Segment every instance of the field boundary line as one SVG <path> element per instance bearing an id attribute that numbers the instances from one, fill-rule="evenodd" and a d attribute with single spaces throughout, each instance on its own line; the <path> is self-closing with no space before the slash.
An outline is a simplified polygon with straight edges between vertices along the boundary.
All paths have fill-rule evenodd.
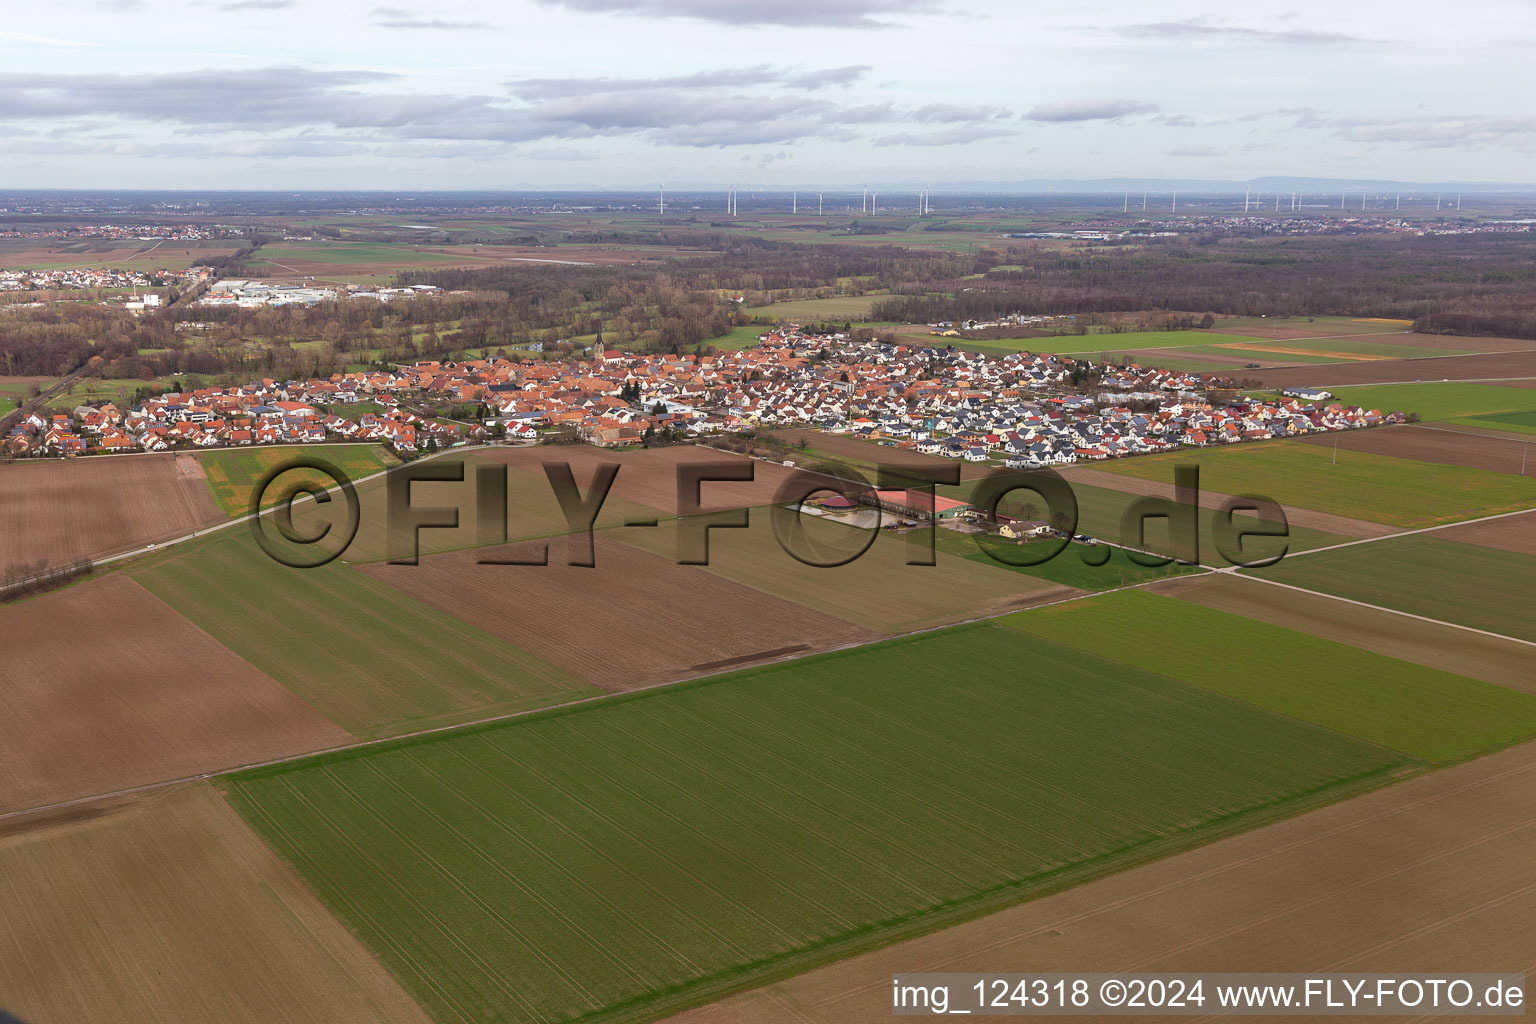
<path id="1" fill-rule="evenodd" d="M 1484 523 L 1515 516 L 1536 513 L 1536 506 L 1533 507 L 1466 520 L 1426 527 L 1377 537 L 1361 538 L 1337 544 L 1287 553 L 1287 559 L 1366 544 L 1425 534 L 1438 531 Z M 1229 570 L 1216 567 L 1205 566 L 1215 572 L 1228 572 Z"/>
<path id="2" fill-rule="evenodd" d="M 1278 587 L 1406 617 L 1441 626 L 1445 626 L 1531 647 L 1536 647 L 1536 642 L 1461 624 L 1438 619 L 1324 592 L 1308 589 L 1259 576 L 1240 574 L 1236 568 L 1230 570 L 1212 570 L 1216 573 L 1224 576 L 1247 579 Z"/>

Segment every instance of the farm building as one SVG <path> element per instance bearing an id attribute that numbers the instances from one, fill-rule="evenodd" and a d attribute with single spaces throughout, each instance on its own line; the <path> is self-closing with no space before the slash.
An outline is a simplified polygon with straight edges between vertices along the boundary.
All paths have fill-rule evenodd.
<path id="1" fill-rule="evenodd" d="M 1038 520 L 1014 520 L 1003 523 L 999 531 L 1000 535 L 1008 539 L 1023 540 L 1049 536 L 1054 531 L 1048 521 Z"/>
<path id="2" fill-rule="evenodd" d="M 876 499 L 882 509 L 908 518 L 920 520 L 952 520 L 976 513 L 977 509 L 972 504 L 954 499 L 933 495 L 919 489 L 887 489 L 875 491 Z"/>

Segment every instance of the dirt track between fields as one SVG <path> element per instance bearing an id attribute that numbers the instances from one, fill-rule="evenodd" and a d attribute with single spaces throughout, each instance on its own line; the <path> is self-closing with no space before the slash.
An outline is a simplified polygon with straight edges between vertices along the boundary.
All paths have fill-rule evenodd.
<path id="1" fill-rule="evenodd" d="M 1140 972 L 1405 972 L 1474 969 L 1495 972 L 1536 972 L 1536 743 L 1526 745 L 1381 790 L 920 938 L 844 961 L 670 1018 L 671 1024 L 874 1024 L 891 1020 L 890 987 L 893 972 Z"/>

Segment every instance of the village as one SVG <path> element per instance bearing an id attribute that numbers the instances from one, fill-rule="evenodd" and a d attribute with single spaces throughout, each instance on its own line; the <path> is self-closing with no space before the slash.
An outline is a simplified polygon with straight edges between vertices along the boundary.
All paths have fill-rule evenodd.
<path id="1" fill-rule="evenodd" d="M 497 356 L 460 362 L 429 362 L 299 381 L 263 380 L 236 387 L 205 387 L 151 397 L 127 409 L 109 402 L 68 410 L 35 410 L 15 419 L 0 445 L 7 456 L 69 456 L 257 445 L 373 441 L 406 456 L 466 443 L 582 442 L 617 449 L 787 426 L 812 428 L 962 461 L 1025 469 L 1159 452 L 1179 447 L 1229 444 L 1401 421 L 1402 415 L 1294 397 L 1251 398 L 1212 387 L 1201 375 L 1022 352 L 1001 355 L 812 333 L 788 326 L 763 334 L 755 347 L 713 354 L 636 355 L 605 348 L 599 338 L 585 358 L 557 360 Z"/>

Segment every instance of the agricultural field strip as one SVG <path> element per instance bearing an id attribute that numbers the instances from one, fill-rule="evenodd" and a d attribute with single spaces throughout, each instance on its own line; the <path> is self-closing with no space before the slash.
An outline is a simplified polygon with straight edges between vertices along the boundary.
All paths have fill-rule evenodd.
<path id="1" fill-rule="evenodd" d="M 1530 508 L 1501 513 L 1464 521 L 1443 524 L 1375 537 L 1362 538 L 1323 547 L 1306 549 L 1286 554 L 1287 559 L 1326 552 L 1359 545 L 1400 538 L 1503 519 L 1515 516 L 1526 515 L 1536 511 L 1536 506 Z M 1234 570 L 1239 567 L 1223 568 L 1212 566 L 1203 566 L 1214 571 L 1223 572 Z"/>
<path id="2" fill-rule="evenodd" d="M 1471 795 L 1489 784 L 1536 772 L 1536 765 L 1525 763 L 1450 788 L 1361 814 L 1323 830 L 1287 836 L 1279 843 L 1222 860 L 1195 873 L 1165 879 L 1156 885 L 1072 911 L 1043 923 L 1032 923 L 1026 932 L 1010 932 L 984 943 L 965 943 L 958 952 L 922 958 L 920 970 L 934 972 L 959 970 L 1000 951 L 1015 949 L 1021 938 L 1052 936 L 1074 925 L 1090 924 L 1098 916 L 1152 901 L 1199 884 L 1221 879 L 1283 856 L 1319 846 L 1356 831 L 1466 794 Z M 768 989 L 757 989 L 754 995 L 773 1000 L 786 1017 L 807 1021 L 828 1019 L 820 1014 L 797 1012 L 797 1006 L 816 1012 L 852 996 L 867 995 L 877 998 L 889 986 L 885 980 L 868 980 L 868 974 L 860 974 L 815 993 L 790 992 L 795 1002 L 775 998 Z M 1530 828 L 1532 819 L 1523 819 L 1488 834 L 1455 843 L 1433 856 L 1433 861 L 1452 861 L 1496 839 Z M 1261 916 L 1244 918 L 1242 928 L 1266 924 L 1282 916 L 1337 898 L 1335 893 L 1325 893 L 1304 901 L 1287 903 L 1281 910 Z M 1376 880 L 1388 880 L 1422 871 L 1427 860 L 1400 865 L 1376 876 Z M 1121 971 L 1146 970 L 1168 952 L 1161 948 L 1145 961 L 1116 964 Z M 861 961 L 853 959 L 813 971 L 811 975 L 841 970 L 846 973 Z M 1327 965 L 1330 970 L 1341 970 L 1364 954 Z M 695 1021 L 690 1013 L 674 1018 L 680 1024 Z M 1272 829 L 1247 834 L 1249 838 L 1271 834 Z M 811 976 L 802 974 L 787 984 L 792 985 Z M 1436 780 L 1447 774 L 1442 771 L 1433 774 Z M 1414 1021 L 1434 1019 L 1422 1016 Z"/>
<path id="3" fill-rule="evenodd" d="M 246 523 L 256 517 L 248 513 L 182 536 L 159 542 L 156 546 L 157 551 L 192 540 L 204 538 L 212 533 Z M 98 567 L 142 554 L 146 550 L 141 546 L 136 546 L 121 552 L 93 560 L 93 564 Z M 427 456 L 417 461 L 424 462 L 441 456 L 491 446 L 468 446 L 461 449 L 454 449 Z M 386 475 L 393 466 L 353 481 L 354 486 Z M 315 500 L 313 495 L 305 494 L 295 497 L 293 504 L 297 506 Z M 257 515 L 268 516 L 274 512 L 277 506 L 260 511 Z M 331 487 L 325 492 L 332 494 L 339 493 L 339 487 Z M 133 456 L 112 456 L 113 459 Z"/>
<path id="4" fill-rule="evenodd" d="M 1357 387 L 1379 387 L 1431 383 L 1440 383 L 1436 381 L 1426 381 L 1422 379 L 1387 381 L 1372 382 L 1365 384 L 1358 382 L 1348 382 L 1339 384 L 1325 383 L 1312 386 L 1325 388 L 1332 387 L 1344 388 Z M 1511 377 L 1457 378 L 1445 381 L 1451 383 L 1494 383 L 1506 380 L 1536 380 L 1534 376 L 1512 376 Z M 1453 355 L 1414 357 L 1414 361 L 1434 359 L 1464 358 L 1478 353 L 1459 352 Z M 1535 348 L 1498 354 L 1517 354 L 1536 350 Z M 1271 367 L 1268 369 L 1280 369 L 1286 367 Z"/>
<path id="5" fill-rule="evenodd" d="M 1213 327 L 1212 335 L 1224 339 L 1220 341 L 1213 341 L 1202 347 L 1231 348 L 1233 343 L 1228 338 L 1261 344 L 1273 340 L 1275 344 L 1294 344 L 1294 342 L 1367 338 L 1413 334 L 1413 331 L 1392 331 L 1367 334 L 1310 336 L 1302 338 L 1278 340 L 1247 336 L 1228 336 Z M 1191 348 L 1191 342 L 1187 340 L 1180 344 L 1157 346 L 1128 346 L 1125 351 L 1136 352 L 1146 352 Z M 1115 349 L 1113 345 L 1075 347 L 1054 352 L 1053 354 L 1068 355 L 1093 354 L 1108 349 Z M 1086 337 L 1111 339 L 1121 336 L 1112 333 L 1086 336 Z M 1015 340 L 1032 341 L 1050 340 L 1025 338 Z M 1085 336 L 1063 336 L 1080 340 Z M 1263 351 L 1262 347 L 1242 351 Z M 1434 336 L 1419 335 L 1428 338 Z"/>
<path id="6" fill-rule="evenodd" d="M 1536 647 L 1536 642 L 1482 629 L 1354 599 L 1301 587 L 1252 574 L 1242 574 L 1243 578 L 1256 580 L 1267 584 L 1318 597 L 1322 597 L 1358 606 L 1470 632 L 1500 640 L 1524 645 L 1530 647 Z M 1228 569 L 1215 569 L 1211 571 L 1238 576 L 1238 567 Z M 1176 579 L 1189 577 L 1166 577 L 1152 582 L 1162 582 L 1167 579 Z"/>
<path id="7" fill-rule="evenodd" d="M 241 772 L 278 766 L 317 757 L 354 751 L 384 744 L 470 729 L 523 717 L 671 687 L 679 687 L 731 671 L 727 669 L 715 669 L 684 677 L 547 705 L 486 716 L 472 720 L 368 739 L 315 751 L 80 797 L 54 803 L 0 813 L 0 821 L 82 805 L 98 800 L 154 791 L 185 783 L 209 780 Z M 972 617 L 810 651 L 799 651 L 755 662 L 751 668 L 757 669 L 914 636 L 986 622 L 1019 613 L 1018 607 Z M 1075 594 L 1032 605 L 1031 610 L 1154 585 L 1171 579 L 1188 580 L 1206 572 L 1226 572 L 1202 566 L 1200 571 L 1173 577 L 1160 577 L 1097 591 Z"/>
<path id="8" fill-rule="evenodd" d="M 0 814 L 0 820 L 84 804 L 99 799 L 156 790 L 186 782 L 206 780 L 243 771 L 299 761 L 315 756 L 365 748 L 389 742 L 461 730 L 559 708 L 566 708 L 619 696 L 681 685 L 720 673 L 713 671 L 615 693 L 605 693 L 533 709 L 526 709 L 463 722 L 367 740 L 318 751 L 102 793 Z M 885 637 L 846 644 L 814 652 L 797 652 L 761 662 L 765 666 L 903 637 L 944 630 L 1015 614 L 1018 610 L 1005 610 L 940 625 L 928 626 Z M 1458 624 L 1244 574 L 1248 578 L 1309 594 L 1531 646 L 1536 646 L 1534 642 Z M 1035 607 L 1044 608 L 1126 590 L 1149 587 L 1172 580 L 1189 580 L 1192 574 L 1161 577 L 1094 592 L 1078 594 L 1041 603 Z M 1458 526 L 1464 526 L 1533 512 L 1535 508 L 1362 540 L 1315 550 L 1328 550 Z M 162 549 L 252 519 L 250 514 L 159 545 Z M 141 554 L 140 548 L 98 560 L 98 565 Z M 1237 574 L 1238 567 L 1221 568 L 1203 564 L 1199 567 L 1207 572 Z M 383 470 L 364 479 L 370 480 L 389 472 Z"/>
<path id="9" fill-rule="evenodd" d="M 1529 444 L 1536 443 L 1536 438 L 1517 437 L 1507 433 L 1489 433 L 1469 428 L 1464 429 L 1421 423 L 1413 424 L 1413 429 L 1426 430 L 1463 435 L 1471 435 L 1484 437 L 1496 440 L 1507 440 L 1514 443 Z M 1528 380 L 1536 380 L 1536 378 L 1497 378 L 1497 380 L 1513 379 Z M 1458 418 L 1459 422 L 1470 417 Z M 1496 428 L 1487 428 L 1488 431 Z"/>
<path id="10" fill-rule="evenodd" d="M 737 707 L 731 699 L 739 695 L 733 690 L 730 694 L 708 693 L 703 698 L 684 702 L 683 710 L 690 712 L 685 720 L 666 723 L 657 721 L 658 708 L 632 701 L 628 707 L 632 713 L 639 707 L 643 712 L 638 723 L 633 714 L 624 717 L 616 728 L 627 738 L 632 737 L 663 759 L 655 765 L 680 765 L 687 770 L 685 776 L 680 778 L 673 771 L 650 772 L 647 767 L 647 757 L 637 752 L 638 762 L 625 755 L 624 751 L 630 748 L 628 742 L 614 744 L 617 734 L 610 732 L 601 747 L 606 753 L 601 766 L 591 766 L 578 757 L 572 763 L 580 775 L 588 777 L 598 792 L 609 793 L 608 786 L 612 785 L 628 792 L 629 798 L 621 803 L 643 802 L 706 842 L 711 841 L 709 836 L 697 830 L 701 823 L 684 813 L 683 818 L 669 813 L 666 806 L 678 797 L 687 797 L 693 790 L 684 784 L 688 776 L 699 775 L 717 784 L 711 802 L 719 808 L 729 808 L 733 816 L 743 800 L 751 800 L 755 806 L 749 816 L 756 825 L 750 829 L 769 844 L 773 843 L 774 814 L 781 819 L 786 812 L 782 809 L 774 810 L 775 800 L 764 797 L 756 787 L 759 780 L 775 789 L 795 792 L 780 779 L 780 773 L 767 771 L 758 766 L 757 756 L 765 755 L 816 779 L 814 764 L 806 764 L 794 752 L 821 748 L 819 743 L 806 743 L 797 732 L 803 695 L 797 693 L 793 702 L 772 709 L 776 717 L 775 726 L 782 724 L 783 729 L 771 728 L 759 733 L 753 727 L 759 722 L 755 712 L 764 705 L 760 699 L 745 707 Z M 462 857 L 458 849 L 446 849 L 449 860 L 438 859 L 434 841 L 417 842 L 409 827 L 385 818 L 379 809 L 379 792 L 359 794 L 357 789 L 374 790 L 377 783 L 382 782 L 397 795 L 410 799 L 425 814 L 434 820 L 421 819 L 422 824 L 434 829 L 445 822 L 425 799 L 412 799 L 409 794 L 416 788 L 410 784 L 417 778 L 428 779 L 416 773 L 422 766 L 424 748 L 400 748 L 407 755 L 395 763 L 404 771 L 397 775 L 370 761 L 360 772 L 347 772 L 345 764 L 336 762 L 320 766 L 323 783 L 318 790 L 295 784 L 291 777 L 283 777 L 277 785 L 282 794 L 279 799 L 290 804 L 289 811 L 277 811 L 286 818 L 295 810 L 306 810 L 313 804 L 299 789 L 312 793 L 315 800 L 335 810 L 339 809 L 341 817 L 351 820 L 334 827 L 348 830 L 345 834 L 337 833 L 347 846 L 356 848 L 350 836 L 356 836 L 355 828 L 359 822 L 381 826 L 393 835 L 393 839 L 426 858 L 437 872 L 444 873 L 444 882 L 460 893 L 464 900 L 475 905 L 481 914 L 488 914 L 487 924 L 514 931 L 501 914 L 489 913 L 472 889 L 473 878 L 465 875 L 466 868 L 485 861 L 486 855 L 482 849 L 467 850 Z M 879 780 L 886 789 L 903 790 L 887 780 L 884 772 L 862 768 L 870 742 L 877 748 L 885 742 L 888 734 L 872 723 L 863 727 L 864 741 L 843 744 L 849 748 L 823 767 L 837 765 L 856 768 L 851 775 L 833 768 L 833 778 L 824 782 L 819 796 L 840 802 L 850 797 L 857 798 L 861 790 L 857 784 L 860 778 Z M 654 726 L 670 724 L 672 733 L 694 736 L 693 725 L 711 726 L 708 737 L 717 744 L 724 742 L 719 758 L 735 766 L 737 777 L 733 786 L 727 776 L 731 775 L 704 751 L 705 764 L 700 764 L 698 753 L 660 740 L 652 741 L 641 739 L 635 733 L 648 733 Z M 946 770 L 937 782 L 936 801 L 922 804 L 948 827 L 961 815 L 961 810 L 950 805 L 947 795 L 954 792 L 958 782 L 970 777 L 937 750 L 925 757 L 933 765 Z M 898 715 L 886 714 L 868 702 L 879 702 L 879 697 L 854 693 L 838 697 L 841 704 L 851 703 L 863 713 L 884 720 L 887 724 L 903 726 L 903 733 L 914 734 L 920 740 L 933 740 L 920 721 L 912 723 Z M 1141 702 L 1132 698 L 1125 692 L 1116 689 L 1105 693 L 1106 708 L 1126 726 L 1134 729 L 1140 718 Z M 526 737 L 528 743 L 550 754 L 556 753 L 570 736 L 567 732 L 553 726 L 557 719 L 548 719 L 544 732 Z M 969 884 L 968 875 L 955 873 L 960 865 L 944 859 L 942 867 L 922 854 L 931 847 L 925 840 L 911 853 L 940 875 Z M 778 880 L 797 897 L 797 901 L 815 911 L 815 920 L 824 920 L 832 911 L 804 893 L 798 885 L 790 885 L 788 879 L 782 877 Z M 465 786 L 463 780 L 454 781 L 449 777 L 440 777 L 429 771 L 431 778 L 454 786 L 454 793 L 444 793 L 445 797 L 465 800 L 469 807 L 476 803 L 469 794 L 480 790 L 479 785 Z M 964 733 L 966 724 L 972 719 L 957 707 L 935 734 L 941 737 Z M 1173 702 L 1159 710 L 1160 717 L 1172 721 L 1182 721 L 1181 711 L 1189 700 L 1188 695 L 1178 692 L 1165 695 Z M 525 771 L 546 772 L 548 763 L 539 750 L 529 750 L 526 763 L 514 754 L 512 759 L 519 762 Z M 501 773 L 486 772 L 477 768 L 476 774 L 507 793 L 513 792 Z M 1288 785 L 1289 775 L 1273 764 L 1262 776 L 1275 786 Z M 1063 844 L 1082 853 L 1084 848 L 1044 829 L 1040 829 L 1041 835 L 1059 849 Z M 1189 767 L 1181 767 L 1177 781 L 1183 783 L 1209 777 L 1210 771 L 1195 771 Z M 506 755 L 508 745 L 493 743 L 494 737 L 480 736 L 483 742 L 472 748 L 472 752 L 494 746 L 499 754 Z M 1094 803 L 1077 794 L 1069 794 L 1068 810 L 1074 807 L 1094 807 Z M 994 694 L 980 683 L 982 692 L 971 692 L 972 698 L 995 705 Z M 1157 757 L 1158 749 L 1149 748 L 1133 752 L 1133 760 L 1146 762 L 1146 756 Z M 1188 809 L 1178 799 L 1161 808 L 1161 815 Z M 817 798 L 810 801 L 813 814 L 833 813 Z M 652 783 L 661 783 L 661 789 L 630 776 L 631 771 L 652 775 Z M 1119 747 L 1106 737 L 1098 741 L 1098 745 L 1108 751 L 1120 751 Z M 1117 832 L 1115 822 L 1096 818 L 1093 824 L 1109 828 L 1109 833 Z M 922 770 L 904 767 L 897 769 L 920 779 L 926 777 Z M 672 795 L 661 803 L 652 803 L 647 794 L 658 797 L 664 790 Z M 1241 783 L 1247 778 L 1247 774 L 1232 772 L 1231 785 Z M 735 745 L 744 739 L 754 747 L 754 751 L 742 751 Z M 950 847 L 963 846 L 964 837 L 949 836 Z M 1175 740 L 1183 750 L 1193 738 L 1185 735 Z M 1032 860 L 1049 859 L 1050 851 L 1034 853 Z M 511 937 L 526 947 L 527 932 L 520 936 L 514 933 Z M 722 700 L 729 705 L 724 721 L 719 718 Z M 586 985 L 572 985 L 578 996 L 586 995 Z M 1096 827 L 1090 831 L 1100 837 L 1109 837 L 1104 828 Z M 462 764 L 467 764 L 460 748 L 451 751 Z M 854 790 L 845 789 L 836 779 L 839 775 L 844 783 L 855 783 Z M 996 787 L 996 791 L 1012 793 L 1013 787 L 1006 784 Z M 963 829 L 967 833 L 978 831 L 979 826 L 971 822 Z M 1159 804 L 1160 788 L 1150 795 L 1152 804 Z M 1002 766 L 1000 762 L 991 762 L 994 777 Z M 440 929 L 435 916 L 428 922 L 435 931 Z M 454 835 L 462 845 L 466 838 L 455 829 Z M 524 884 L 512 878 L 503 871 L 502 875 L 520 887 Z M 1215 769 L 1218 775 L 1227 774 L 1218 762 Z M 478 846 L 484 846 L 485 838 L 481 835 L 475 840 Z M 883 836 L 886 830 L 876 827 L 872 833 Z M 741 736 L 742 722 L 748 729 L 748 736 Z M 849 912 L 855 914 L 863 913 L 860 909 L 850 907 Z M 1136 821 L 1137 830 L 1146 828 L 1143 822 Z M 923 836 L 930 837 L 942 834 L 926 831 Z M 1076 816 L 1069 814 L 1065 820 L 1080 821 Z M 1015 844 L 1004 842 L 1004 846 L 1017 850 Z M 499 989 L 503 987 L 499 979 L 492 979 Z M 908 880 L 907 889 L 914 892 L 912 881 Z M 1084 836 L 1092 845 L 1095 835 Z M 549 964 L 549 957 L 539 955 L 540 959 Z M 1085 740 L 1092 743 L 1092 729 Z M 969 751 L 968 758 L 975 759 L 978 755 Z M 857 829 L 858 825 L 846 822 L 850 828 Z M 1117 763 L 1112 760 L 1108 766 L 1113 769 Z M 751 789 L 750 793 L 742 789 L 743 784 Z M 942 717 L 942 709 L 933 709 Z M 801 937 L 791 934 L 791 941 Z M 354 785 L 346 784 L 349 777 Z"/>

